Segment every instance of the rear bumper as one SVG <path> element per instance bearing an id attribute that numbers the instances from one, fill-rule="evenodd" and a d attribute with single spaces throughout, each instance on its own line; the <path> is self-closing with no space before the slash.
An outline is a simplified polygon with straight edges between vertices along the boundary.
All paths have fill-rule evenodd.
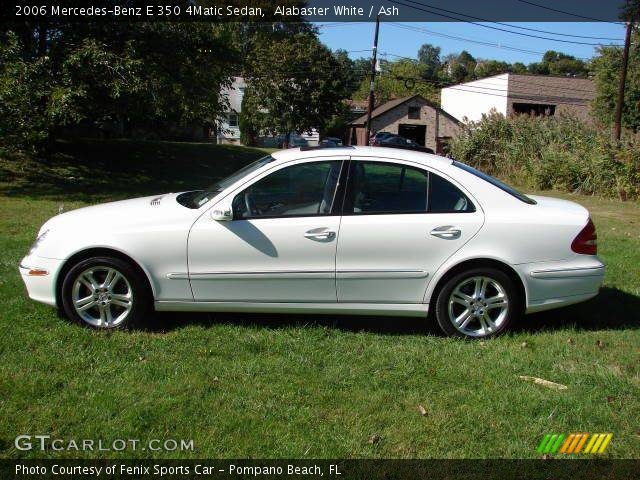
<path id="1" fill-rule="evenodd" d="M 19 271 L 27 290 L 29 297 L 34 300 L 40 302 L 56 307 L 55 280 L 63 260 L 45 258 L 34 256 L 27 256 L 21 262 L 19 266 Z"/>
<path id="2" fill-rule="evenodd" d="M 527 292 L 527 303 L 526 314 L 565 306 L 585 301 L 597 295 L 604 279 L 605 265 L 595 256 L 578 256 L 567 261 L 526 264 L 517 266 L 523 279 L 525 279 L 525 285 Z"/>

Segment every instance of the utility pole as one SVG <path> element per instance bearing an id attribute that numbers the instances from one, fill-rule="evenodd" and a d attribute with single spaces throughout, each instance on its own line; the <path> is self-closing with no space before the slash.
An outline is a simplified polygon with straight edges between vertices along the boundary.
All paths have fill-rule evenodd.
<path id="1" fill-rule="evenodd" d="M 624 46 L 620 78 L 618 96 L 615 114 L 614 133 L 615 140 L 619 142 L 621 138 L 621 134 L 622 112 L 624 103 L 625 87 L 628 65 L 628 61 L 632 28 L 632 22 L 627 20 L 625 42 Z"/>
<path id="2" fill-rule="evenodd" d="M 372 54 L 372 58 L 370 82 L 370 89 L 368 101 L 367 119 L 366 126 L 366 146 L 370 145 L 371 127 L 371 117 L 374 106 L 374 89 L 376 72 L 377 52 L 379 30 L 380 16 L 378 15 L 376 19 L 376 24 L 374 42 Z"/>

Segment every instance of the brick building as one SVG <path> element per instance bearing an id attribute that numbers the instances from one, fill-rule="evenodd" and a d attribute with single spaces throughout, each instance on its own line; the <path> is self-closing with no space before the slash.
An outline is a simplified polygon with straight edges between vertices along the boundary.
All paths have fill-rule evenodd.
<path id="1" fill-rule="evenodd" d="M 408 97 L 392 100 L 377 107 L 372 111 L 371 130 L 372 134 L 378 132 L 383 131 L 397 134 L 410 139 L 421 145 L 432 149 L 438 153 L 442 153 L 443 148 L 447 141 L 458 133 L 459 121 L 418 94 Z M 367 115 L 365 114 L 349 123 L 348 145 L 366 145 L 366 125 Z"/>
<path id="2" fill-rule="evenodd" d="M 595 84 L 590 80 L 581 78 L 506 73 L 441 89 L 441 105 L 444 110 L 460 121 L 468 120 L 473 121 L 481 120 L 482 115 L 494 110 L 508 117 L 519 114 L 525 114 L 537 116 L 562 114 L 570 114 L 587 123 L 591 123 L 590 104 L 596 94 Z"/>

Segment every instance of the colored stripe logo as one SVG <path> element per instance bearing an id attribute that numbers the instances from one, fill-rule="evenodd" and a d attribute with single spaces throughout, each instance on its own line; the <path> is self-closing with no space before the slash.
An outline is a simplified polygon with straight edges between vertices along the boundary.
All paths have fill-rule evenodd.
<path id="1" fill-rule="evenodd" d="M 613 437 L 613 433 L 570 433 L 569 435 L 561 434 L 546 434 L 539 445 L 536 451 L 540 454 L 577 454 L 581 453 L 588 454 L 603 454 Z"/>

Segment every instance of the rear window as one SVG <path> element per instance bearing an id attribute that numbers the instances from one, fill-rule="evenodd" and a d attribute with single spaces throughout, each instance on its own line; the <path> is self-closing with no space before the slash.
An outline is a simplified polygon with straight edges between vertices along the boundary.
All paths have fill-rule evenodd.
<path id="1" fill-rule="evenodd" d="M 453 165 L 474 175 L 484 180 L 507 193 L 521 201 L 528 204 L 535 205 L 536 201 L 501 181 L 468 165 L 457 161 L 453 161 Z"/>

